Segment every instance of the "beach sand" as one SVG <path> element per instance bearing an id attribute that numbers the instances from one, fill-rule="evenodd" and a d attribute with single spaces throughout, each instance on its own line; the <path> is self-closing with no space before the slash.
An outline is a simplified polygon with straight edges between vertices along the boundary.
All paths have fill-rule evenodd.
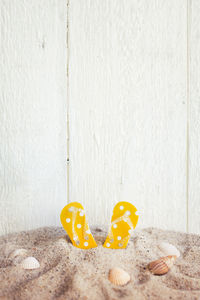
<path id="1" fill-rule="evenodd" d="M 25 299 L 33 300 L 37 299 L 98 300 L 113 300 L 122 299 L 126 300 L 155 299 L 200 299 L 200 236 L 196 235 L 166 231 L 152 228 L 140 230 L 136 230 L 130 240 L 127 248 L 123 250 L 116 250 L 106 249 L 102 247 L 104 241 L 106 236 L 106 231 L 99 227 L 94 227 L 92 231 L 99 247 L 89 250 L 81 250 L 73 247 L 63 228 L 46 227 L 30 231 L 0 237 L 0 299 L 14 299 L 18 300 Z M 156 259 L 162 255 L 157 246 L 160 241 L 166 241 L 176 246 L 182 254 L 176 261 L 170 272 L 162 276 L 156 276 L 151 274 L 146 267 L 149 262 Z M 19 248 L 24 248 L 28 250 L 25 256 L 34 256 L 40 263 L 40 268 L 33 270 L 25 270 L 20 266 L 20 262 L 24 257 L 19 257 L 14 260 L 8 257 L 12 251 Z M 121 287 L 113 285 L 108 279 L 109 268 L 120 267 L 127 271 L 131 277 L 131 281 L 125 286 Z"/>

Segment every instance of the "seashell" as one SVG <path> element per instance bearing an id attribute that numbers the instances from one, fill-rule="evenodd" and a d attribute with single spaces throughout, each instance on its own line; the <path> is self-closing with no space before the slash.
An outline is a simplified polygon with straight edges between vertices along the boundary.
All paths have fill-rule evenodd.
<path id="1" fill-rule="evenodd" d="M 33 257 L 28 257 L 24 259 L 21 263 L 22 264 L 20 264 L 23 269 L 35 269 L 40 267 L 40 265 L 37 259 Z"/>
<path id="2" fill-rule="evenodd" d="M 13 251 L 9 254 L 9 259 L 13 260 L 14 259 L 18 256 L 23 256 L 27 254 L 27 250 L 22 248 L 21 249 L 17 249 Z"/>
<path id="3" fill-rule="evenodd" d="M 158 247 L 163 254 L 167 256 L 172 255 L 174 255 L 178 257 L 180 256 L 180 253 L 178 249 L 173 245 L 166 242 L 162 242 L 158 244 Z"/>
<path id="4" fill-rule="evenodd" d="M 118 268 L 114 268 L 109 271 L 109 274 L 108 278 L 112 284 L 113 283 L 115 285 L 122 286 L 127 284 L 130 280 L 130 276 L 127 272 L 122 269 L 117 267 Z"/>
<path id="5" fill-rule="evenodd" d="M 148 268 L 152 274 L 157 275 L 163 275 L 167 273 L 173 265 L 176 258 L 176 256 L 174 255 L 170 256 L 162 257 L 161 258 L 157 260 L 150 263 L 149 262 Z"/>

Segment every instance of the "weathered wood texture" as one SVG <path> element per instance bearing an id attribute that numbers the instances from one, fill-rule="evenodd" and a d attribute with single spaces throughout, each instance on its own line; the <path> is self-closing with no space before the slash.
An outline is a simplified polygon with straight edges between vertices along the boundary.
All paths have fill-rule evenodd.
<path id="1" fill-rule="evenodd" d="M 189 213 L 189 231 L 191 232 L 200 233 L 200 1 L 196 0 L 191 0 L 193 1 L 189 1 L 189 20 L 188 24 L 189 34 L 189 50 L 189 88 L 189 109 L 188 113 L 189 119 L 189 165 Z"/>
<path id="2" fill-rule="evenodd" d="M 126 1 L 72 0 L 69 6 L 69 96 L 70 128 L 70 188 L 69 193 L 71 201 L 81 201 L 88 211 L 90 223 L 108 224 L 114 206 L 118 200 L 132 201 L 138 209 L 140 216 L 139 227 L 156 226 L 169 229 L 186 230 L 187 204 L 186 194 L 187 124 L 187 2 L 180 0 L 173 1 L 139 0 Z"/>
<path id="3" fill-rule="evenodd" d="M 1 49 L 0 64 L 0 234 L 47 225 L 60 225 L 59 218 L 60 211 L 67 201 L 81 201 L 87 210 L 90 224 L 104 224 L 109 223 L 113 207 L 120 200 L 131 201 L 138 208 L 140 216 L 139 227 L 152 226 L 185 231 L 188 227 L 190 232 L 200 232 L 200 158 L 200 97 L 199 93 L 200 45 L 200 4 L 198 0 L 116 0 L 0 0 L 1 20 L 0 45 Z M 67 110 L 69 106 L 69 176 L 67 180 Z M 67 188 L 69 184 L 69 193 L 67 198 Z"/>
<path id="4" fill-rule="evenodd" d="M 66 90 L 67 50 L 66 41 L 67 19 L 67 5 L 65 0 L 0 0 L 1 19 L 0 46 L 1 50 L 0 61 L 0 194 L 0 233 L 22 230 L 45 225 L 59 225 L 59 212 L 66 202 L 66 114 Z"/>

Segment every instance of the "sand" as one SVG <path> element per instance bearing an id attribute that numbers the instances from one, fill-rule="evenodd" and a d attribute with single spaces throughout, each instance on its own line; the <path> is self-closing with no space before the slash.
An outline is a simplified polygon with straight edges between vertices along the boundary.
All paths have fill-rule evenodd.
<path id="1" fill-rule="evenodd" d="M 31 300 L 38 299 L 97 300 L 113 300 L 122 299 L 126 300 L 155 299 L 200 299 L 200 236 L 154 229 L 153 228 L 135 231 L 133 236 L 130 240 L 127 248 L 123 250 L 114 250 L 102 248 L 102 244 L 106 236 L 106 231 L 101 228 L 95 228 L 92 230 L 99 247 L 89 250 L 81 250 L 73 247 L 62 228 L 55 228 L 49 227 L 0 237 L 0 299 L 27 299 Z M 150 274 L 146 267 L 149 262 L 158 258 L 161 254 L 156 246 L 159 241 L 167 241 L 177 247 L 182 254 L 168 274 L 161 276 L 157 276 Z M 19 248 L 24 248 L 28 250 L 27 255 L 36 257 L 40 263 L 40 268 L 33 270 L 23 270 L 19 264 L 23 257 L 19 257 L 14 260 L 9 258 L 9 254 L 14 250 Z M 131 282 L 123 287 L 115 286 L 109 282 L 108 277 L 109 269 L 117 266 L 122 268 L 131 274 Z"/>

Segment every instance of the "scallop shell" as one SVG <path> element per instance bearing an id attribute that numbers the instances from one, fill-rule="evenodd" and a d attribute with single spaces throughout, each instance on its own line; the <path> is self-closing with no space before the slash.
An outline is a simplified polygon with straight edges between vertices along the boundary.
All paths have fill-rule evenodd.
<path id="1" fill-rule="evenodd" d="M 165 242 L 162 242 L 158 244 L 158 247 L 163 254 L 167 256 L 172 255 L 174 255 L 178 257 L 180 256 L 180 253 L 178 249 L 173 245 L 169 243 Z"/>
<path id="2" fill-rule="evenodd" d="M 24 259 L 21 263 L 21 267 L 24 269 L 35 269 L 40 267 L 40 265 L 37 259 L 33 257 L 28 257 Z"/>
<path id="3" fill-rule="evenodd" d="M 13 251 L 9 254 L 9 259 L 13 260 L 14 259 L 18 256 L 23 256 L 27 254 L 27 250 L 22 248 L 21 249 L 17 249 Z"/>
<path id="4" fill-rule="evenodd" d="M 176 258 L 175 254 L 170 256 L 162 257 L 159 259 L 150 263 L 149 262 L 148 268 L 152 274 L 157 275 L 163 275 L 167 273 L 173 265 Z"/>
<path id="5" fill-rule="evenodd" d="M 122 286 L 127 284 L 130 280 L 130 276 L 127 272 L 122 269 L 117 267 L 118 268 L 114 268 L 109 271 L 109 274 L 108 278 L 112 284 L 113 283 L 115 285 Z"/>

